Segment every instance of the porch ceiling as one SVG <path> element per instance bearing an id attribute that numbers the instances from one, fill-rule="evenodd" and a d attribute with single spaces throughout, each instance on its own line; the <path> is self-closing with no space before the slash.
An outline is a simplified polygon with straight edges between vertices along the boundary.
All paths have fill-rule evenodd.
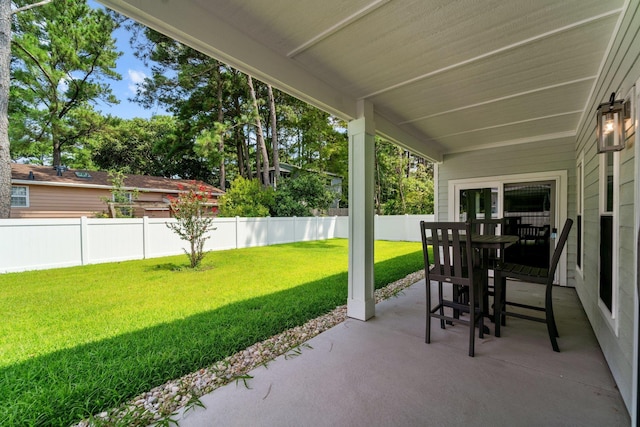
<path id="1" fill-rule="evenodd" d="M 623 0 L 511 0 L 458 0 L 295 0 L 243 0 L 98 0 L 103 4 L 346 120 L 356 118 L 357 100 L 373 102 L 377 130 L 386 137 L 433 160 L 441 161 L 443 154 L 481 148 L 574 136 L 581 122 L 591 118 L 593 90 L 627 3 Z"/>

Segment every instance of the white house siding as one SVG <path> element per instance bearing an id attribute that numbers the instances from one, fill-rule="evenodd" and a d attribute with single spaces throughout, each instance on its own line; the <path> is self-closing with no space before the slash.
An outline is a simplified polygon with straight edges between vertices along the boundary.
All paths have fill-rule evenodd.
<path id="1" fill-rule="evenodd" d="M 593 97 L 589 100 L 588 111 L 579 126 L 576 147 L 576 158 L 584 151 L 585 194 L 584 207 L 584 246 L 583 276 L 577 275 L 577 291 L 623 398 L 630 412 L 632 407 L 634 322 L 634 259 L 635 255 L 634 208 L 634 168 L 634 152 L 635 128 L 628 128 L 627 148 L 620 152 L 618 247 L 618 327 L 616 333 L 598 304 L 599 298 L 599 198 L 600 194 L 599 175 L 599 156 L 596 151 L 594 111 L 599 103 L 607 101 L 614 90 L 619 98 L 625 97 L 640 77 L 640 7 L 637 1 L 632 1 L 615 40 L 609 56 L 604 64 L 601 76 L 596 83 Z"/>

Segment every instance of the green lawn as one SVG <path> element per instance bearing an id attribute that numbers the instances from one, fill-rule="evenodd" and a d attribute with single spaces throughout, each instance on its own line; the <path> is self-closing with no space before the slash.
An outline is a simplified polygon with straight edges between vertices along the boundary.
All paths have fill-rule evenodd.
<path id="1" fill-rule="evenodd" d="M 190 271 L 185 256 L 0 275 L 0 363 L 0 425 L 66 425 L 115 406 L 155 386 L 207 366 L 253 344 L 345 304 L 347 296 L 347 239 L 326 240 L 208 253 L 200 271 Z M 375 248 L 376 289 L 423 267 L 420 243 L 377 241 Z"/>

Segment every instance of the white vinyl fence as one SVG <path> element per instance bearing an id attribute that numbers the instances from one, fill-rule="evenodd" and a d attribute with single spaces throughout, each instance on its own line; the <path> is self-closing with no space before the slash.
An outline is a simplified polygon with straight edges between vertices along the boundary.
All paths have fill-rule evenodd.
<path id="1" fill-rule="evenodd" d="M 137 218 L 131 219 L 97 219 L 84 217 L 77 219 L 0 219 L 0 273 L 150 258 L 182 254 L 189 244 L 181 239 L 165 225 L 172 219 Z M 210 236 L 205 245 L 205 250 L 221 250 L 335 238 L 348 238 L 348 217 L 236 218 L 216 218 Z M 406 215 L 402 216 L 375 216 L 375 239 L 380 240 L 420 241 L 419 220 L 432 221 L 434 215 Z"/>

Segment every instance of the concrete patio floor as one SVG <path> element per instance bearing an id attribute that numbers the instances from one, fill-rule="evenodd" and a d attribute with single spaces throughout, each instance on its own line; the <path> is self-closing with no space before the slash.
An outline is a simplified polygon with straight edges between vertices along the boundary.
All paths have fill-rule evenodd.
<path id="1" fill-rule="evenodd" d="M 490 335 L 476 341 L 476 357 L 467 357 L 468 336 L 466 326 L 458 325 L 441 330 L 438 323 L 432 326 L 432 344 L 424 344 L 425 301 L 423 280 L 406 289 L 401 295 L 376 305 L 376 317 L 366 322 L 350 319 L 308 341 L 297 357 L 281 357 L 251 372 L 247 385 L 232 383 L 201 398 L 206 408 L 191 409 L 178 417 L 180 427 L 214 426 L 475 426 L 629 426 L 631 421 L 574 290 L 570 288 L 554 289 L 554 305 L 560 336 L 560 353 L 552 352 L 545 325 L 509 317 L 500 339 Z M 509 298 L 542 302 L 544 287 L 514 283 L 509 289 Z"/>

